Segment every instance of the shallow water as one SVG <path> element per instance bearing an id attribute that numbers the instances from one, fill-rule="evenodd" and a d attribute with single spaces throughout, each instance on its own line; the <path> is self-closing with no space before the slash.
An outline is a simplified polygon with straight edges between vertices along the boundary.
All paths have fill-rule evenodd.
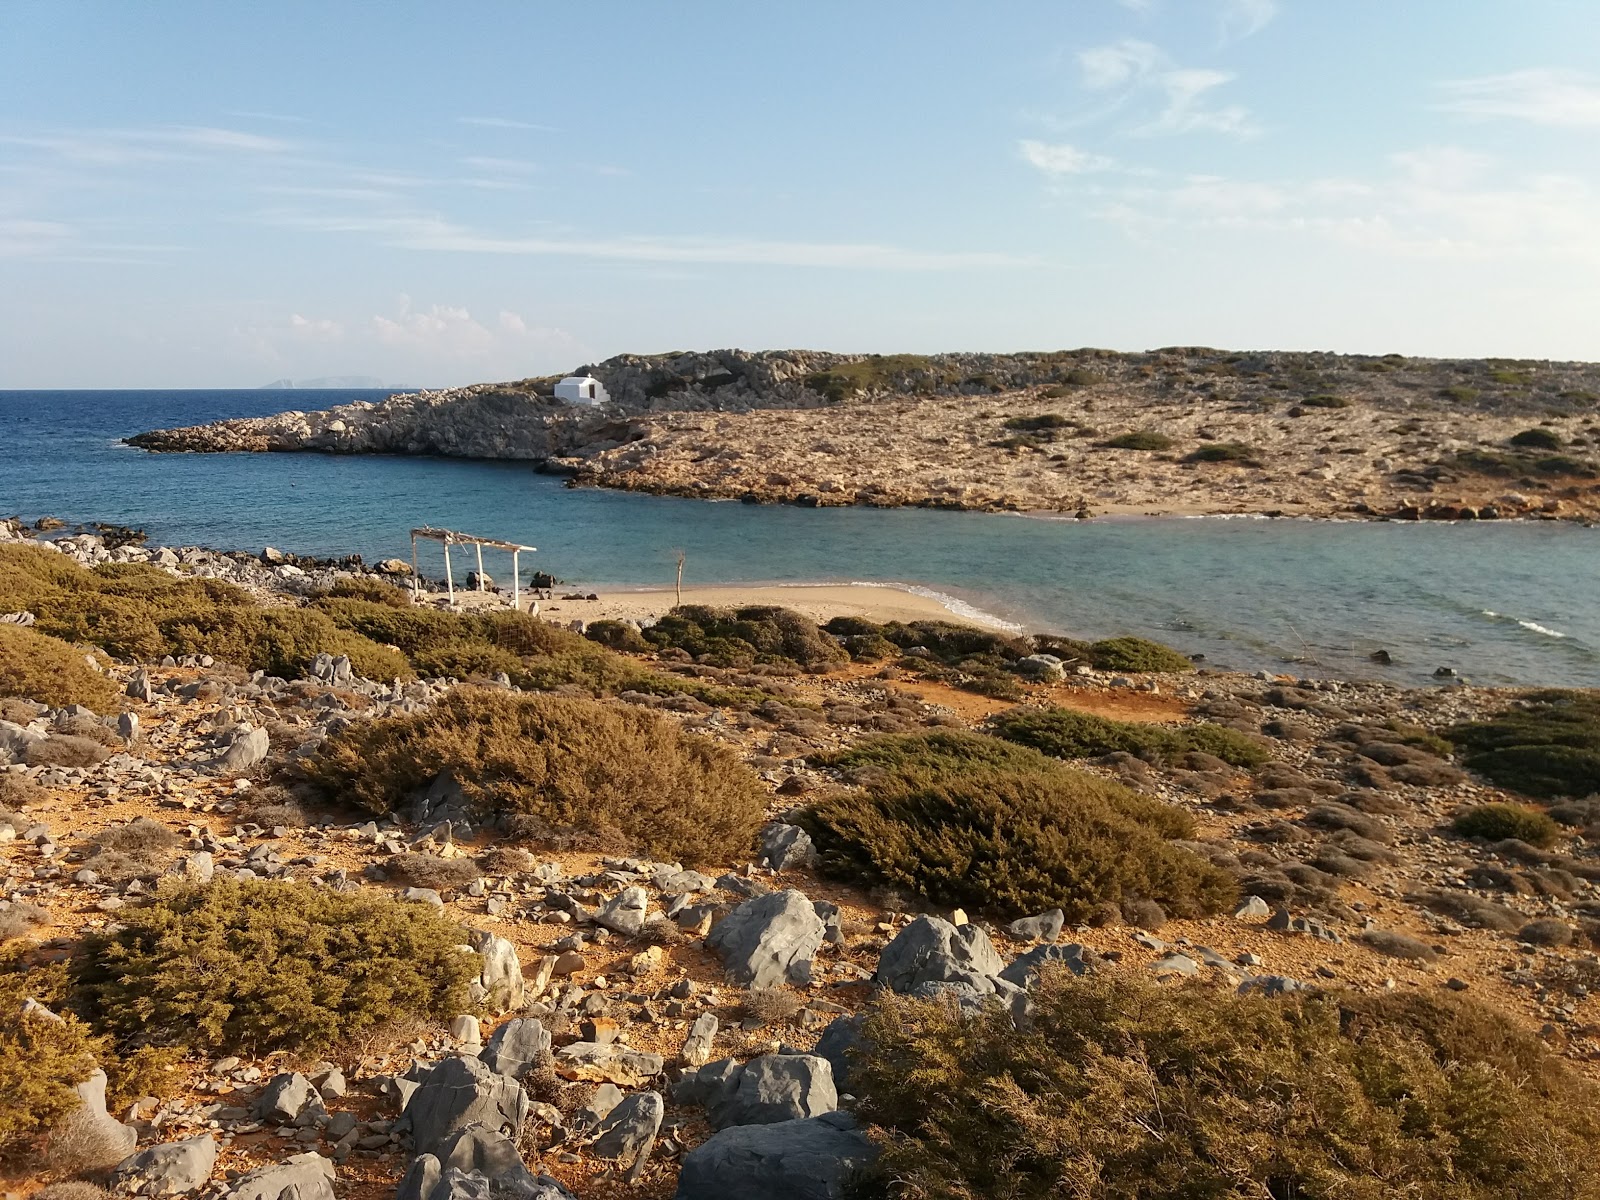
<path id="1" fill-rule="evenodd" d="M 147 530 L 153 542 L 256 549 L 269 543 L 298 553 L 409 557 L 409 527 L 435 524 L 537 545 L 523 569 L 545 569 L 574 584 L 669 585 L 677 548 L 687 552 L 686 582 L 879 582 L 921 586 L 1027 627 L 1095 637 L 1128 632 L 1158 638 L 1219 665 L 1333 674 L 1429 683 L 1437 666 L 1451 666 L 1476 683 L 1600 686 L 1600 531 L 1553 523 L 1348 523 L 1248 520 L 1063 520 L 911 510 L 767 508 L 570 488 L 524 464 L 320 455 L 156 455 L 119 445 L 117 439 L 143 430 L 383 397 L 382 392 L 0 392 L 0 513 L 129 524 Z M 1392 667 L 1377 667 L 1367 656 L 1382 647 L 1395 658 Z"/>

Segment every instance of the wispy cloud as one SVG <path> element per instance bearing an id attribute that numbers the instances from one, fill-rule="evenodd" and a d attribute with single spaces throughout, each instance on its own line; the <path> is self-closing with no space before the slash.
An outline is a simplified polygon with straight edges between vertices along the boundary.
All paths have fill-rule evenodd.
<path id="1" fill-rule="evenodd" d="M 1065 143 L 1048 143 L 1031 139 L 1023 139 L 1017 145 L 1024 160 L 1047 175 L 1053 176 L 1078 174 L 1107 170 L 1115 164 L 1110 158 L 1088 152 Z"/>
<path id="2" fill-rule="evenodd" d="M 26 258 L 49 256 L 72 244 L 76 232 L 72 227 L 61 222 L 25 219 L 0 219 L 0 258 Z"/>
<path id="3" fill-rule="evenodd" d="M 1247 38 L 1261 31 L 1277 16 L 1279 9 L 1277 0 L 1222 0 L 1222 9 L 1220 20 L 1223 37 L 1229 40 Z"/>
<path id="4" fill-rule="evenodd" d="M 533 123 L 515 119 L 497 116 L 465 116 L 456 118 L 459 124 L 495 129 L 549 132 L 559 132 L 555 127 L 544 124 Z"/>
<path id="5" fill-rule="evenodd" d="M 219 153 L 254 155 L 281 155 L 298 148 L 292 141 L 230 129 L 201 126 L 172 126 L 146 129 L 106 129 L 32 135 L 0 135 L 0 144 L 33 149 L 71 163 L 105 166 L 178 161 Z"/>
<path id="6" fill-rule="evenodd" d="M 1533 68 L 1501 74 L 1447 82 L 1439 85 L 1444 98 L 1435 106 L 1444 111 L 1482 117 L 1515 119 L 1548 126 L 1580 128 L 1600 126 L 1600 80 L 1578 72 L 1555 68 Z"/>
<path id="7" fill-rule="evenodd" d="M 464 306 L 434 304 L 426 307 L 414 306 L 410 297 L 403 294 L 398 299 L 398 310 L 393 316 L 373 315 L 368 326 L 372 335 L 386 347 L 408 349 L 426 356 L 472 360 L 508 350 L 557 349 L 571 351 L 577 342 L 566 330 L 531 323 L 518 313 L 501 309 L 492 321 L 480 321 Z"/>
<path id="8" fill-rule="evenodd" d="M 1130 108 L 1152 99 L 1157 105 L 1155 113 L 1126 130 L 1141 135 L 1209 132 L 1248 137 L 1259 131 L 1247 108 L 1237 104 L 1210 104 L 1210 93 L 1237 78 L 1230 71 L 1178 66 L 1164 50 L 1147 41 L 1130 38 L 1084 50 L 1077 55 L 1082 85 L 1089 93 L 1114 94 L 1112 109 Z"/>
<path id="9" fill-rule="evenodd" d="M 530 174 L 541 170 L 539 164 L 521 159 L 481 156 L 469 156 L 461 159 L 462 164 L 484 171 L 495 172 L 508 172 L 518 174 Z"/>

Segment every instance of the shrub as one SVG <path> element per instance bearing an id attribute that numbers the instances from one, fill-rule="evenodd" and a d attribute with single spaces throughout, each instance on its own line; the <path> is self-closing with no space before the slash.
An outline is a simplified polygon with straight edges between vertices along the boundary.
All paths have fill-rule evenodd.
<path id="1" fill-rule="evenodd" d="M 823 870 L 836 877 L 912 891 L 939 906 L 976 908 L 1008 917 L 1059 907 L 1075 922 L 1106 901 L 1152 899 L 1176 915 L 1197 916 L 1221 910 L 1234 896 L 1232 877 L 1166 839 L 1189 828 L 1186 814 L 1098 777 L 1062 768 L 1047 771 L 988 768 L 919 782 L 891 779 L 881 785 L 825 799 L 801 818 L 819 849 Z"/>
<path id="2" fill-rule="evenodd" d="M 1553 1195 L 1592 1200 L 1600 1191 L 1586 1151 L 1600 1127 L 1594 1087 L 1495 1012 L 1434 995 L 1239 997 L 1194 983 L 1172 988 L 1133 978 L 1049 972 L 1034 990 L 1034 1012 L 1021 1030 L 997 1006 L 974 1018 L 942 1001 L 883 996 L 870 1012 L 851 1077 L 863 1117 L 881 1127 L 883 1150 L 865 1194 L 1013 1200 L 1066 1196 L 1137 1200 L 1147 1197 L 1345 1197 L 1366 1200 L 1402 1195 L 1420 1200 L 1534 1200 Z"/>
<path id="3" fill-rule="evenodd" d="M 1560 827 L 1547 814 L 1513 804 L 1489 803 L 1466 808 L 1457 814 L 1452 823 L 1452 829 L 1464 836 L 1495 841 L 1512 838 L 1543 848 L 1552 845 L 1560 834 Z"/>
<path id="4" fill-rule="evenodd" d="M 1565 921 L 1549 918 L 1534 920 L 1523 926 L 1516 935 L 1518 941 L 1526 944 L 1545 947 L 1564 947 L 1570 945 L 1573 939 L 1573 931 Z"/>
<path id="5" fill-rule="evenodd" d="M 1260 467 L 1262 464 L 1257 450 L 1247 445 L 1229 442 L 1217 442 L 1207 444 L 1198 448 L 1186 456 L 1183 461 L 1197 463 L 1217 463 L 1234 464 L 1251 467 Z"/>
<path id="6" fill-rule="evenodd" d="M 1192 671 L 1195 667 L 1189 658 L 1163 645 L 1137 637 L 1125 636 L 1091 643 L 1088 652 L 1093 665 L 1103 670 L 1137 673 L 1146 672 L 1177 672 Z"/>
<path id="7" fill-rule="evenodd" d="M 79 704 L 98 712 L 111 711 L 118 705 L 119 690 L 112 681 L 88 665 L 82 652 L 53 637 L 18 626 L 0 624 L 0 695 L 25 698 L 54 706 Z"/>
<path id="8" fill-rule="evenodd" d="M 1432 964 L 1437 958 L 1435 951 L 1425 943 L 1407 935 L 1385 930 L 1369 929 L 1362 933 L 1359 940 L 1370 948 L 1385 956 Z"/>
<path id="9" fill-rule="evenodd" d="M 57 1019 L 37 1013 L 22 1015 L 24 1001 L 30 998 L 49 1008 L 58 1007 L 65 994 L 65 971 L 58 965 L 45 966 L 32 963 L 25 952 L 12 949 L 0 957 L 0 1011 L 8 1017 L 0 1028 L 0 1155 L 8 1152 L 60 1122 L 81 1103 L 72 1086 L 90 1077 L 104 1045 L 82 1021 L 63 1011 Z"/>
<path id="10" fill-rule="evenodd" d="M 1010 417 L 1003 422 L 1003 427 L 1007 429 L 1026 432 L 1036 432 L 1053 430 L 1068 427 L 1076 423 L 1072 420 L 1058 413 L 1048 413 L 1029 417 Z"/>
<path id="11" fill-rule="evenodd" d="M 159 822 L 140 816 L 124 825 L 110 827 L 95 837 L 92 851 L 83 863 L 84 868 L 95 871 L 105 883 L 121 886 L 135 879 L 148 879 L 159 875 L 165 867 L 169 856 L 167 852 L 177 846 L 181 840 L 176 832 Z"/>
<path id="12" fill-rule="evenodd" d="M 1517 447 L 1548 450 L 1559 450 L 1564 444 L 1560 436 L 1550 429 L 1541 427 L 1534 427 L 1519 432 L 1509 439 L 1510 444 Z"/>
<path id="13" fill-rule="evenodd" d="M 457 889 L 480 877 L 481 871 L 473 860 L 465 857 L 448 859 L 432 853 L 422 852 L 407 852 L 391 857 L 383 866 L 390 877 L 417 887 L 446 891 Z"/>
<path id="14" fill-rule="evenodd" d="M 1307 407 L 1329 409 L 1340 409 L 1350 407 L 1352 402 L 1348 398 L 1333 394 L 1322 393 L 1306 397 L 1300 403 Z"/>
<path id="15" fill-rule="evenodd" d="M 655 647 L 681 649 L 698 659 L 723 667 L 747 667 L 756 663 L 791 664 L 802 668 L 825 667 L 845 662 L 847 654 L 835 641 L 822 635 L 813 621 L 795 611 L 775 606 L 750 606 L 734 610 L 691 605 L 678 607 L 642 632 L 643 639 Z"/>
<path id="16" fill-rule="evenodd" d="M 48 911 L 27 901 L 0 901 L 0 943 L 31 934 L 37 927 L 49 924 L 50 920 Z"/>
<path id="17" fill-rule="evenodd" d="M 205 886 L 166 888 L 148 906 L 123 910 L 121 929 L 87 936 L 72 967 L 85 1015 L 128 1048 L 146 1045 L 262 1052 L 278 1048 L 316 1051 L 398 1017 L 421 1016 L 443 1020 L 466 1009 L 468 981 L 480 970 L 477 958 L 461 949 L 462 932 L 429 905 L 407 903 L 369 892 L 339 893 L 296 882 L 244 881 L 220 878 Z"/>
<path id="18" fill-rule="evenodd" d="M 644 709 L 574 698 L 515 694 L 491 689 L 459 688 L 426 712 L 355 723 L 328 739 L 304 768 L 309 779 L 329 796 L 384 814 L 403 804 L 445 771 L 451 772 L 468 801 L 484 814 L 519 814 L 552 833 L 575 830 L 631 851 L 695 861 L 721 860 L 741 852 L 763 820 L 765 794 L 754 774 L 731 752 Z"/>
<path id="19" fill-rule="evenodd" d="M 1034 652 L 1034 642 L 1028 638 L 951 622 L 924 620 L 908 623 L 893 621 L 880 625 L 859 617 L 840 617 L 830 620 L 822 629 L 838 637 L 877 636 L 903 650 L 921 646 L 938 662 L 953 666 L 965 660 L 989 658 L 997 665 L 1005 661 L 1013 661 Z"/>
<path id="20" fill-rule="evenodd" d="M 1124 449 L 1146 451 L 1163 451 L 1171 449 L 1175 443 L 1171 437 L 1154 430 L 1144 429 L 1119 434 L 1099 444 L 1103 448 Z"/>
<path id="21" fill-rule="evenodd" d="M 409 588 L 369 577 L 341 579 L 332 586 L 326 595 L 336 599 L 354 599 L 399 608 L 410 608 L 412 604 L 412 595 Z"/>
<path id="22" fill-rule="evenodd" d="M 51 766 L 81 768 L 92 767 L 109 757 L 110 751 L 98 741 L 88 738 L 69 735 L 52 735 L 40 741 L 30 743 L 25 752 L 25 760 L 29 766 Z"/>
<path id="23" fill-rule="evenodd" d="M 787 1023 L 805 1007 L 805 999 L 790 989 L 779 986 L 749 989 L 744 998 L 745 1015 L 762 1026 Z"/>
<path id="24" fill-rule="evenodd" d="M 1533 693 L 1524 704 L 1482 722 L 1459 725 L 1446 731 L 1446 735 L 1462 752 L 1463 765 L 1499 785 L 1534 797 L 1583 796 L 1600 788 L 1600 693 L 1549 690 Z"/>
<path id="25" fill-rule="evenodd" d="M 1164 766 L 1193 751 L 1202 751 L 1238 767 L 1260 766 L 1270 756 L 1260 739 L 1217 725 L 1170 726 L 1117 721 L 1076 710 L 1061 708 L 1015 708 L 991 717 L 988 726 L 996 736 L 1031 747 L 1058 758 L 1086 758 L 1122 751 Z"/>
<path id="26" fill-rule="evenodd" d="M 928 782 L 975 770 L 992 769 L 1050 771 L 1058 768 L 1060 764 L 1038 751 L 996 737 L 960 729 L 940 729 L 924 733 L 868 737 L 840 751 L 812 756 L 818 765 L 840 769 L 857 782 L 893 777 L 904 782 Z"/>
<path id="27" fill-rule="evenodd" d="M 643 653 L 650 649 L 650 643 L 646 641 L 638 629 L 626 622 L 619 620 L 604 619 L 588 623 L 584 631 L 584 637 L 617 651 Z"/>

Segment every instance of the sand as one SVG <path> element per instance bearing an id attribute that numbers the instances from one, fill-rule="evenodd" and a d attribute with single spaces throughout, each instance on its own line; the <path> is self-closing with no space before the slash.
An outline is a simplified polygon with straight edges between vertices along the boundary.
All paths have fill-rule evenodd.
<path id="1" fill-rule="evenodd" d="M 889 621 L 942 620 L 1004 628 L 996 619 L 952 609 L 937 598 L 893 587 L 852 584 L 825 585 L 729 585 L 687 588 L 682 590 L 682 604 L 728 607 L 774 605 L 796 610 L 820 625 L 837 616 L 861 617 L 880 623 Z M 673 589 L 649 589 L 595 588 L 596 600 L 575 600 L 559 598 L 540 602 L 540 614 L 553 621 L 617 619 L 647 620 L 662 617 L 679 602 Z"/>

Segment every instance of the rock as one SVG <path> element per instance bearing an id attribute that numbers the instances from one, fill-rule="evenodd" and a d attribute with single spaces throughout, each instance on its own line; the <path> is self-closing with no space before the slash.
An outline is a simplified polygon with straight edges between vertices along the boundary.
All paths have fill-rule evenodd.
<path id="1" fill-rule="evenodd" d="M 266 730 L 247 726 L 235 735 L 218 760 L 220 769 L 242 773 L 265 759 L 270 749 L 270 740 Z"/>
<path id="2" fill-rule="evenodd" d="M 578 1042 L 559 1048 L 554 1057 L 556 1073 L 563 1078 L 576 1081 L 609 1082 L 625 1087 L 638 1086 L 661 1072 L 665 1062 L 661 1055 L 637 1051 L 621 1045 Z"/>
<path id="3" fill-rule="evenodd" d="M 130 711 L 119 714 L 116 720 L 117 733 L 125 743 L 133 743 L 137 738 L 140 731 L 140 722 L 138 714 Z"/>
<path id="4" fill-rule="evenodd" d="M 1005 981 L 1026 989 L 1031 988 L 1038 979 L 1040 967 L 1048 963 L 1062 963 L 1073 975 L 1082 976 L 1088 971 L 1088 965 L 1083 957 L 1083 947 L 1077 943 L 1067 944 L 1048 944 L 1037 946 L 1021 955 L 1001 972 L 999 978 Z"/>
<path id="5" fill-rule="evenodd" d="M 34 744 L 46 740 L 46 735 L 8 721 L 0 720 L 0 765 L 23 762 L 28 750 Z"/>
<path id="6" fill-rule="evenodd" d="M 441 1173 L 452 1169 L 465 1173 L 475 1173 L 489 1179 L 498 1189 L 524 1195 L 537 1186 L 537 1180 L 527 1169 L 515 1144 L 503 1134 L 480 1124 L 474 1123 L 454 1132 L 440 1143 L 433 1155 L 438 1161 Z"/>
<path id="7" fill-rule="evenodd" d="M 836 1018 L 822 1031 L 811 1053 L 829 1061 L 836 1090 L 847 1091 L 849 1086 L 850 1051 L 864 1044 L 861 1033 L 865 1018 L 860 1014 L 847 1014 Z"/>
<path id="8" fill-rule="evenodd" d="M 113 1186 L 120 1191 L 149 1196 L 168 1196 L 194 1192 L 208 1181 L 218 1154 L 217 1143 L 208 1132 L 184 1140 L 153 1146 L 126 1159 L 115 1168 L 112 1175 Z"/>
<path id="9" fill-rule="evenodd" d="M 1252 895 L 1246 897 L 1233 914 L 1236 919 L 1252 919 L 1265 918 L 1271 916 L 1272 911 L 1269 905 L 1260 897 Z"/>
<path id="10" fill-rule="evenodd" d="M 808 898 L 792 889 L 759 896 L 740 905 L 713 927 L 705 942 L 720 953 L 731 981 L 755 987 L 771 987 L 784 982 L 808 983 L 811 976 L 811 963 L 827 929 Z"/>
<path id="11" fill-rule="evenodd" d="M 402 900 L 429 904 L 437 908 L 444 908 L 444 901 L 437 890 L 412 886 L 404 889 L 401 894 Z M 477 981 L 477 986 L 482 986 L 481 981 Z"/>
<path id="12" fill-rule="evenodd" d="M 911 922 L 881 952 L 874 982 L 897 993 L 909 993 L 924 982 L 971 983 L 980 993 L 995 991 L 993 980 L 1001 974 L 1005 966 L 982 928 L 970 924 L 959 928 L 939 918 L 924 915 Z"/>
<path id="13" fill-rule="evenodd" d="M 141 668 L 133 672 L 125 690 L 128 697 L 148 703 L 154 700 L 154 687 L 147 671 Z"/>
<path id="14" fill-rule="evenodd" d="M 251 1106 L 251 1111 L 258 1119 L 279 1124 L 298 1124 L 304 1115 L 313 1120 L 327 1116 L 319 1094 L 307 1078 L 300 1073 L 282 1073 L 271 1078 Z"/>
<path id="15" fill-rule="evenodd" d="M 642 1171 L 660 1127 L 665 1109 L 663 1098 L 658 1092 L 646 1091 L 629 1097 L 616 1106 L 601 1123 L 591 1151 L 596 1157 L 614 1160 L 627 1167 L 630 1181 L 635 1180 Z"/>
<path id="16" fill-rule="evenodd" d="M 814 845 L 809 835 L 799 826 L 781 823 L 773 823 L 762 829 L 759 858 L 763 864 L 779 871 L 811 865 L 817 857 Z"/>
<path id="17" fill-rule="evenodd" d="M 847 1113 L 833 1112 L 822 1117 L 723 1129 L 684 1157 L 674 1200 L 843 1200 L 851 1180 L 874 1160 L 878 1152 Z"/>
<path id="18" fill-rule="evenodd" d="M 1034 654 L 1018 659 L 1013 668 L 1017 673 L 1032 681 L 1039 682 L 1059 682 L 1065 678 L 1065 674 L 1063 660 L 1053 655 L 1045 654 Z"/>
<path id="19" fill-rule="evenodd" d="M 479 1055 L 480 1059 L 498 1073 L 518 1078 L 530 1069 L 549 1062 L 551 1055 L 551 1037 L 539 1020 L 531 1018 L 516 1018 L 497 1028 Z"/>
<path id="20" fill-rule="evenodd" d="M 86 1079 L 73 1086 L 82 1103 L 67 1119 L 75 1123 L 84 1136 L 85 1144 L 103 1148 L 105 1160 L 95 1166 L 104 1167 L 119 1163 L 132 1154 L 137 1145 L 138 1133 L 133 1127 L 118 1122 L 107 1113 L 106 1103 L 107 1075 L 103 1069 L 96 1068 Z"/>
<path id="21" fill-rule="evenodd" d="M 1172 953 L 1152 964 L 1152 970 L 1158 977 L 1174 975 L 1187 977 L 1197 975 L 1200 969 L 1199 964 L 1186 955 L 1179 953 Z"/>
<path id="22" fill-rule="evenodd" d="M 470 1014 L 459 1014 L 451 1020 L 449 1035 L 458 1045 L 466 1048 L 480 1047 L 482 1043 L 481 1028 L 478 1018 Z"/>
<path id="23" fill-rule="evenodd" d="M 1269 997 L 1304 990 L 1306 985 L 1297 980 L 1281 975 L 1258 975 L 1247 978 L 1238 985 L 1237 992 L 1242 995 L 1257 993 Z"/>
<path id="24" fill-rule="evenodd" d="M 1008 934 L 1019 940 L 1054 942 L 1063 929 L 1065 921 L 1064 912 L 1058 908 L 1035 916 L 1021 918 L 1010 923 L 1007 928 Z"/>
<path id="25" fill-rule="evenodd" d="M 450 1134 L 476 1123 L 516 1140 L 528 1113 L 530 1100 L 516 1080 L 495 1072 L 478 1058 L 447 1058 L 428 1072 L 406 1105 L 400 1121 L 412 1131 L 416 1153 L 434 1153 Z"/>
<path id="26" fill-rule="evenodd" d="M 697 1017 L 691 1026 L 683 1047 L 682 1054 L 683 1061 L 689 1066 L 700 1067 L 710 1060 L 714 1040 L 719 1028 L 719 1022 L 715 1014 L 707 1012 Z"/>
<path id="27" fill-rule="evenodd" d="M 214 876 L 215 866 L 212 854 L 207 851 L 198 851 L 179 860 L 166 872 L 168 876 L 183 880 L 184 882 L 203 885 L 211 882 Z"/>
<path id="28" fill-rule="evenodd" d="M 228 1200 L 334 1200 L 334 1166 L 330 1160 L 314 1152 L 296 1155 L 282 1162 L 256 1169 L 236 1179 L 223 1195 Z"/>
<path id="29" fill-rule="evenodd" d="M 624 889 L 617 897 L 601 906 L 595 916 L 596 924 L 628 937 L 637 936 L 643 929 L 648 917 L 649 893 L 644 887 L 633 886 Z"/>
<path id="30" fill-rule="evenodd" d="M 697 1098 L 706 1107 L 708 1119 L 713 1128 L 752 1124 L 764 1124 L 822 1115 L 837 1108 L 838 1101 L 830 1063 L 817 1055 L 767 1054 L 730 1068 L 727 1062 L 712 1064 L 696 1074 L 695 1083 L 678 1094 L 683 1099 Z"/>

